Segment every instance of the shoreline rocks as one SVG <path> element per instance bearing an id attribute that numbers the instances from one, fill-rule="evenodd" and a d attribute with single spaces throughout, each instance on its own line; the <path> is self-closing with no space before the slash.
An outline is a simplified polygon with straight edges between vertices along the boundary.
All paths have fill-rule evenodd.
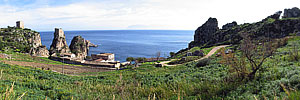
<path id="1" fill-rule="evenodd" d="M 88 47 L 97 47 L 99 46 L 92 43 L 88 40 L 86 40 L 86 41 L 88 45 Z"/>

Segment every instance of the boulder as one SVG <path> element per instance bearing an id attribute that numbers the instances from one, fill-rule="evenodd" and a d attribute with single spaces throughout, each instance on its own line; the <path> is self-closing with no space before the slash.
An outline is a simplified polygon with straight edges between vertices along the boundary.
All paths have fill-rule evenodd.
<path id="1" fill-rule="evenodd" d="M 161 64 L 156 64 L 155 67 L 163 67 L 163 65 Z"/>
<path id="2" fill-rule="evenodd" d="M 49 52 L 47 48 L 45 47 L 47 46 L 40 46 L 36 48 L 31 48 L 30 52 L 31 56 L 45 57 L 49 57 Z"/>
<path id="3" fill-rule="evenodd" d="M 50 47 L 50 50 L 49 51 L 51 56 L 56 56 L 57 54 L 66 53 L 71 53 L 71 52 L 67 44 L 65 37 L 64 31 L 60 28 L 55 28 L 54 37 L 54 38 Z"/>
<path id="4" fill-rule="evenodd" d="M 89 43 L 91 42 L 89 42 L 80 36 L 75 36 L 72 40 L 72 41 L 69 48 L 70 48 L 71 52 L 75 54 L 77 58 L 80 58 L 81 60 L 85 59 L 88 53 L 89 49 Z"/>
<path id="5" fill-rule="evenodd" d="M 295 7 L 291 9 L 285 9 L 284 12 L 283 18 L 295 18 L 300 17 L 300 9 L 296 7 Z"/>
<path id="6" fill-rule="evenodd" d="M 191 54 L 194 56 L 201 56 L 201 57 L 205 55 L 203 50 L 197 50 Z"/>

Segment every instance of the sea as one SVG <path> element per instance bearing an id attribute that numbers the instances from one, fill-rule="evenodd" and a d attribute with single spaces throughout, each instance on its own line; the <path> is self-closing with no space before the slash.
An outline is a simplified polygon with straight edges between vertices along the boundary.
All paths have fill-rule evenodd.
<path id="1" fill-rule="evenodd" d="M 145 57 L 147 58 L 156 57 L 157 52 L 160 52 L 161 57 L 168 57 L 170 52 L 176 52 L 180 50 L 188 47 L 188 43 L 193 40 L 194 31 L 190 30 L 91 30 L 87 31 L 65 31 L 66 39 L 68 45 L 70 45 L 71 41 L 73 37 L 79 35 L 86 39 L 92 41 L 90 42 L 99 46 L 97 47 L 90 47 L 89 55 L 93 54 L 106 53 L 111 53 L 115 54 L 115 60 L 118 61 L 125 62 L 127 57 Z M 54 37 L 54 31 L 46 31 L 41 33 L 42 44 L 47 46 L 48 50 L 51 44 Z"/>

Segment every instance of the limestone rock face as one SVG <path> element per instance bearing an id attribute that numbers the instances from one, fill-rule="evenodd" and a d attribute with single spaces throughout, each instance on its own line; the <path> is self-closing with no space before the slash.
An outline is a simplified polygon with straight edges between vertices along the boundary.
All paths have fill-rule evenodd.
<path id="1" fill-rule="evenodd" d="M 92 43 L 88 40 L 85 41 L 88 43 L 88 47 L 97 47 L 99 46 Z"/>
<path id="2" fill-rule="evenodd" d="M 285 9 L 284 12 L 283 18 L 293 18 L 300 17 L 300 9 L 296 7 L 295 7 L 291 9 Z"/>
<path id="3" fill-rule="evenodd" d="M 31 33 L 25 34 L 25 37 L 28 37 L 27 41 L 31 48 L 30 49 L 29 54 L 31 54 L 31 56 L 45 57 L 49 57 L 49 52 L 47 48 L 45 48 L 47 47 L 42 45 L 40 33 L 36 32 L 38 33 Z"/>
<path id="4" fill-rule="evenodd" d="M 30 55 L 34 56 L 43 57 L 49 57 L 49 52 L 47 48 L 45 47 L 47 46 L 40 46 L 36 48 L 31 48 L 30 53 Z"/>
<path id="5" fill-rule="evenodd" d="M 10 48 L 11 49 L 20 52 L 25 53 L 29 53 L 31 48 L 36 48 L 42 45 L 41 40 L 40 33 L 30 29 L 24 28 L 26 29 L 23 29 L 15 27 L 8 27 L 6 28 L 1 28 L 0 31 L 0 49 Z"/>
<path id="6" fill-rule="evenodd" d="M 25 34 L 26 37 L 30 37 L 27 39 L 29 44 L 34 48 L 38 48 L 38 47 L 42 46 L 40 34 L 38 33 L 34 33 L 30 34 Z"/>
<path id="7" fill-rule="evenodd" d="M 229 24 L 222 26 L 226 29 L 218 29 L 216 19 L 211 18 L 204 24 L 195 31 L 194 39 L 195 40 L 189 43 L 189 48 L 196 47 L 194 46 L 205 47 L 209 47 L 218 45 L 222 45 L 239 44 L 242 39 L 242 34 L 246 34 L 252 38 L 254 39 L 275 38 L 282 38 L 291 34 L 295 34 L 300 33 L 300 17 L 296 18 L 288 18 L 280 19 L 281 11 L 279 11 L 274 14 L 269 16 L 261 21 L 254 23 L 246 23 L 239 25 L 234 26 L 234 25 L 229 25 Z M 235 27 L 233 28 L 228 28 L 232 26 L 233 26 Z"/>
<path id="8" fill-rule="evenodd" d="M 270 18 L 277 20 L 280 19 L 280 15 L 282 14 L 282 11 L 277 11 L 277 12 L 272 15 L 271 15 L 261 21 L 266 21 Z"/>
<path id="9" fill-rule="evenodd" d="M 190 47 L 194 47 L 194 44 L 203 44 L 209 41 L 211 39 L 207 37 L 212 37 L 212 36 L 215 32 L 219 30 L 218 23 L 217 19 L 215 18 L 209 18 L 204 24 L 195 31 L 194 39 L 193 43 L 190 44 Z"/>
<path id="10" fill-rule="evenodd" d="M 232 27 L 237 26 L 237 22 L 235 21 L 231 22 L 233 23 L 228 23 L 222 26 L 222 29 L 227 30 L 227 29 L 231 29 Z"/>
<path id="11" fill-rule="evenodd" d="M 72 40 L 70 47 L 71 52 L 75 54 L 77 58 L 84 59 L 85 59 L 88 53 L 89 49 L 89 43 L 91 43 L 87 40 L 86 40 L 80 36 L 75 36 Z"/>
<path id="12" fill-rule="evenodd" d="M 65 37 L 64 31 L 60 28 L 55 28 L 54 38 L 50 47 L 50 50 L 49 51 L 51 56 L 56 56 L 57 54 L 66 53 L 71 53 L 71 52 L 67 44 Z"/>

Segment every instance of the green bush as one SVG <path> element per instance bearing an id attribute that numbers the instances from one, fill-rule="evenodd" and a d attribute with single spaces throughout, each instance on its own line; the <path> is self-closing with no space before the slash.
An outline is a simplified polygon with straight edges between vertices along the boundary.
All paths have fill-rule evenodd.
<path id="1" fill-rule="evenodd" d="M 210 59 L 209 58 L 205 58 L 203 59 L 198 61 L 198 64 L 197 62 L 196 67 L 202 67 L 208 65 L 210 63 Z"/>

